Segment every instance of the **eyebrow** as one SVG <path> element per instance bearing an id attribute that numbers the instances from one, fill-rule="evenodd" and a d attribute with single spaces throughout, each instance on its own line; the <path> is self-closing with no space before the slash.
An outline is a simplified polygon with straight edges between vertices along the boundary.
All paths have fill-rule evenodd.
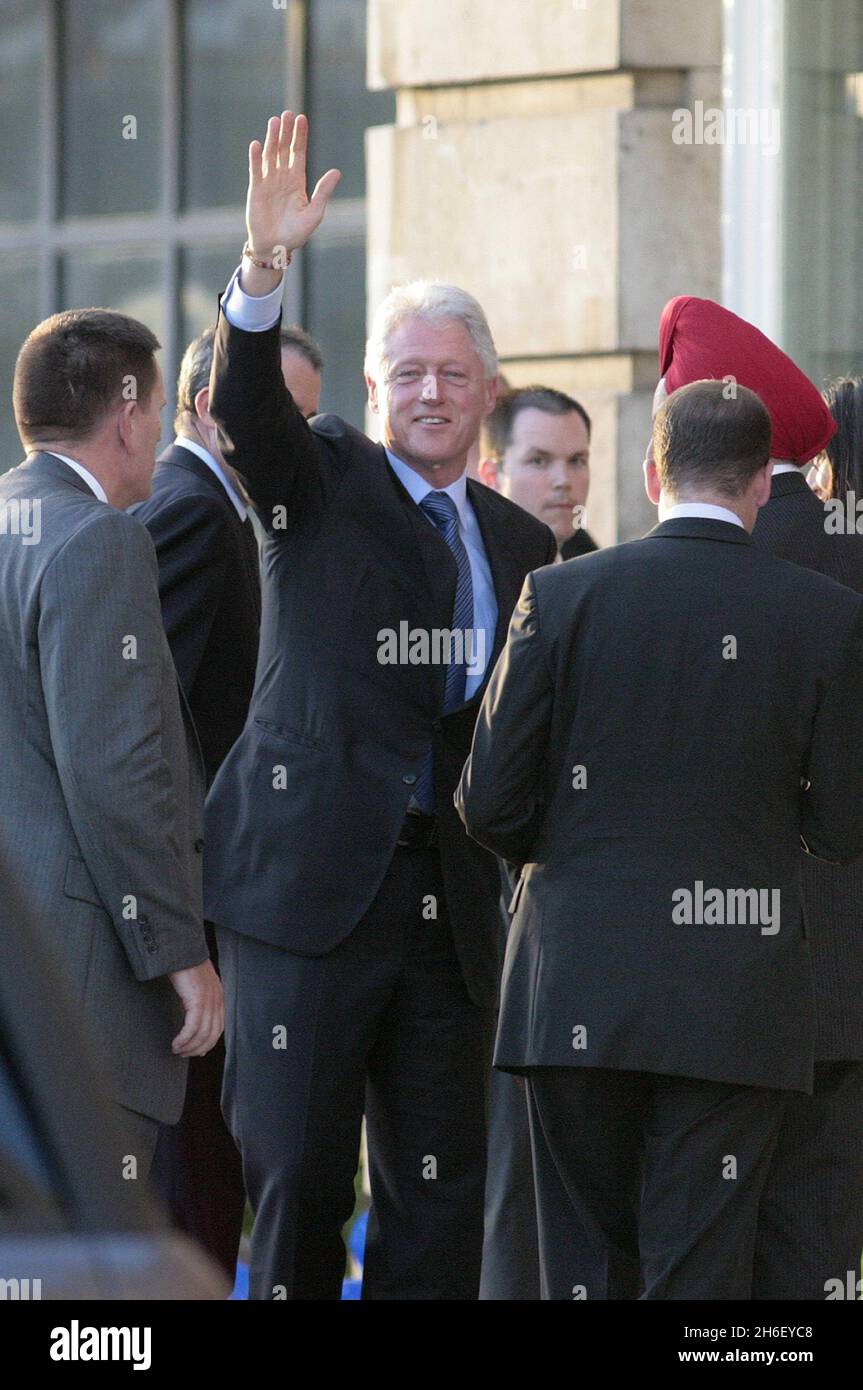
<path id="1" fill-rule="evenodd" d="M 525 445 L 526 452 L 539 455 L 545 458 L 550 458 L 554 456 L 550 451 L 546 450 L 539 446 L 529 445 Z M 589 449 L 574 452 L 567 457 L 571 460 L 585 458 L 589 456 Z"/>

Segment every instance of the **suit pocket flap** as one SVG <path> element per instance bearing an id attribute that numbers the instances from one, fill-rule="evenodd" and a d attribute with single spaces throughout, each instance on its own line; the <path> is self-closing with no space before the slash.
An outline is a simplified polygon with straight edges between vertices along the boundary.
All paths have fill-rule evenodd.
<path id="1" fill-rule="evenodd" d="M 87 902 L 104 909 L 104 905 L 99 895 L 85 862 L 80 858 L 70 857 L 67 866 L 63 890 L 65 895 L 71 898 Z"/>

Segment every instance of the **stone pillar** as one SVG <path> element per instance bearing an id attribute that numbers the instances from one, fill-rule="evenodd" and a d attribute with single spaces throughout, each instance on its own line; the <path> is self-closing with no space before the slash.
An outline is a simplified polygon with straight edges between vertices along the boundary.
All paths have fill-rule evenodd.
<path id="1" fill-rule="evenodd" d="M 721 283 L 721 149 L 716 145 L 676 143 L 681 124 L 672 113 L 697 101 L 721 107 L 722 0 L 473 0 L 369 0 L 368 84 L 397 90 L 397 123 L 367 132 L 369 312 L 393 283 L 414 277 L 453 281 L 477 296 L 488 314 L 505 373 L 514 385 L 551 384 L 580 398 L 594 418 L 593 478 L 587 525 L 602 544 L 642 534 L 656 519 L 643 494 L 641 471 L 657 374 L 657 327 L 662 306 L 673 294 L 688 293 L 719 298 Z"/>

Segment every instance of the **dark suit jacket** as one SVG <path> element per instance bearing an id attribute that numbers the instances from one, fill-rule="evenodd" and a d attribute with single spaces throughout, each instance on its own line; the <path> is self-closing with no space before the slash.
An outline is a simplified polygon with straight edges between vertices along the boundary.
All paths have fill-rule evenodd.
<path id="1" fill-rule="evenodd" d="M 111 1073 L 114 1100 L 160 1121 L 175 1124 L 183 1107 L 188 1061 L 171 1053 L 171 1041 L 182 1025 L 183 1009 L 166 975 L 207 959 L 201 912 L 201 879 L 204 778 L 199 747 L 163 630 L 152 541 L 140 522 L 101 501 L 65 462 L 39 453 L 0 478 L 0 507 L 29 499 L 40 504 L 41 536 L 32 546 L 13 534 L 0 535 L 0 724 L 8 753 L 0 783 L 0 856 L 15 880 L 24 885 L 40 925 L 60 961 L 66 988 L 99 1039 L 101 1060 Z"/>
<path id="2" fill-rule="evenodd" d="M 717 520 L 673 519 L 643 538 L 529 576 L 501 659 L 486 696 L 458 797 L 467 828 L 482 844 L 524 865 L 507 951 L 495 1064 L 513 1070 L 541 1065 L 583 1065 L 639 1070 L 790 1089 L 811 1087 L 815 1019 L 811 969 L 800 905 L 800 834 L 815 853 L 846 862 L 863 850 L 863 720 L 853 717 L 863 701 L 863 601 L 843 586 L 765 553 L 742 528 Z M 695 898 L 708 890 L 766 890 L 766 913 L 754 922 L 740 898 L 733 903 L 734 924 L 684 923 L 682 889 Z M 779 930 L 775 931 L 774 892 L 779 891 Z"/>
<path id="3" fill-rule="evenodd" d="M 567 560 L 597 551 L 598 546 L 588 532 L 583 528 L 579 528 L 573 534 L 563 545 L 560 552 L 562 560 Z"/>
<path id="4" fill-rule="evenodd" d="M 260 584 L 257 542 L 249 518 L 244 524 L 220 482 L 206 463 L 190 450 L 173 445 L 161 455 L 154 476 L 151 498 L 130 510 L 148 528 L 156 547 L 163 618 L 171 651 L 198 730 L 209 785 L 244 726 L 254 682 L 260 619 Z"/>
<path id="5" fill-rule="evenodd" d="M 450 549 L 397 480 L 381 447 L 334 415 L 318 416 L 310 426 L 294 405 L 281 377 L 278 328 L 252 334 L 235 329 L 219 316 L 211 384 L 211 410 L 224 427 L 266 533 L 263 570 L 264 606 L 257 682 L 246 728 L 218 774 L 208 800 L 204 910 L 219 924 L 312 956 L 326 953 L 346 937 L 369 907 L 386 873 L 429 742 L 433 742 L 442 867 L 455 942 L 468 987 L 477 1003 L 494 1000 L 499 976 L 496 936 L 500 873 L 493 857 L 468 840 L 452 806 L 452 795 L 468 751 L 480 696 L 444 716 L 444 666 L 380 664 L 381 630 L 451 628 L 457 568 Z M 468 481 L 468 494 L 482 531 L 500 611 L 492 667 L 526 573 L 555 558 L 554 538 L 547 527 L 495 492 Z"/>
<path id="6" fill-rule="evenodd" d="M 803 903 L 810 934 L 816 993 L 817 1038 L 816 1057 L 820 1060 L 863 1059 L 863 860 L 842 868 L 803 855 Z M 752 539 L 774 554 L 824 574 L 863 594 L 863 536 L 852 534 L 830 534 L 825 528 L 825 509 L 799 472 L 774 476 L 769 502 L 760 509 Z M 844 758 L 845 735 L 840 730 L 834 756 Z M 851 717 L 859 720 L 863 715 L 860 710 Z"/>

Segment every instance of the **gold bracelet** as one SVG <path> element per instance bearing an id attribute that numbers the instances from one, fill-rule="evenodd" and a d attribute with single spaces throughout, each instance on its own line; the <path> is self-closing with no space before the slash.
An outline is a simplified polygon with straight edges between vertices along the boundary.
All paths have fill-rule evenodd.
<path id="1" fill-rule="evenodd" d="M 274 260 L 265 260 L 257 258 L 252 251 L 247 240 L 242 250 L 242 257 L 249 260 L 256 268 L 271 270 L 276 268 Z M 287 252 L 283 264 L 278 267 L 280 269 L 285 268 L 291 263 L 292 257 L 292 252 Z"/>

